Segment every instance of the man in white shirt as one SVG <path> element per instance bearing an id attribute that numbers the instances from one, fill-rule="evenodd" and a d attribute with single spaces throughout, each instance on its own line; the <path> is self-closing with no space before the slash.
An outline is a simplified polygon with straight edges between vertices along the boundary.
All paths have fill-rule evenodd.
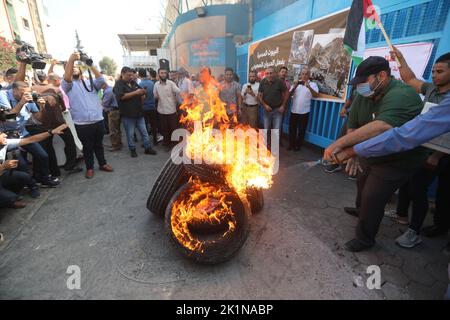
<path id="1" fill-rule="evenodd" d="M 259 105 L 258 95 L 260 84 L 257 80 L 257 75 L 255 71 L 250 71 L 249 76 L 249 83 L 243 86 L 242 92 L 242 96 L 244 105 L 242 112 L 242 123 L 250 126 L 255 129 L 258 129 L 259 125 L 258 117 L 259 113 Z"/>
<path id="2" fill-rule="evenodd" d="M 161 125 L 164 136 L 164 146 L 171 146 L 171 137 L 173 132 L 177 129 L 178 125 L 178 117 L 177 113 L 178 97 L 180 94 L 180 90 L 174 82 L 168 79 L 168 70 L 162 69 L 158 70 L 160 82 L 159 80 L 154 86 L 154 95 L 158 102 L 158 112 Z"/>
<path id="3" fill-rule="evenodd" d="M 296 150 L 296 152 L 300 151 L 304 142 L 307 126 L 308 125 L 312 99 L 319 97 L 319 89 L 316 83 L 310 81 L 310 69 L 304 67 L 300 75 L 300 81 L 296 82 L 290 93 L 293 98 L 293 100 L 290 121 L 290 127 L 289 131 L 290 139 L 290 144 L 288 151 Z"/>

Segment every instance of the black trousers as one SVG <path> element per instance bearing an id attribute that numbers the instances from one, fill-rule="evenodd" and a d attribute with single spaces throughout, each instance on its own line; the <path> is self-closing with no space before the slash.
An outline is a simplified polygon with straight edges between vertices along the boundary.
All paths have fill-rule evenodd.
<path id="1" fill-rule="evenodd" d="M 60 137 L 61 137 L 65 144 L 65 148 L 64 149 L 67 161 L 64 167 L 65 171 L 69 171 L 75 168 L 77 160 L 77 156 L 76 145 L 72 134 L 69 128 L 67 128 Z M 46 140 L 40 143 L 49 155 L 50 174 L 55 177 L 61 176 L 60 168 L 59 168 L 55 151 L 53 145 L 53 141 L 54 137 L 51 137 Z"/>
<path id="2" fill-rule="evenodd" d="M 406 184 L 400 189 L 397 213 L 403 216 L 408 216 L 410 204 L 412 203 L 412 211 L 410 228 L 419 233 L 422 227 L 429 209 L 428 192 L 431 185 L 437 176 L 438 178 L 438 185 L 436 197 L 436 211 L 434 217 L 434 225 L 445 230 L 450 229 L 450 156 L 444 156 L 440 161 L 436 169 L 432 170 L 426 167 L 421 167 L 415 172 L 410 182 Z"/>
<path id="3" fill-rule="evenodd" d="M 107 164 L 107 162 L 105 158 L 103 142 L 105 131 L 104 123 L 105 122 L 101 121 L 96 123 L 88 125 L 76 125 L 77 134 L 79 138 L 83 145 L 83 152 L 86 166 L 87 170 L 94 170 L 94 153 L 96 157 L 99 165 L 101 167 Z"/>
<path id="4" fill-rule="evenodd" d="M 358 190 L 356 205 L 359 211 L 359 219 L 356 231 L 356 239 L 368 245 L 373 245 L 384 215 L 385 208 L 392 196 L 400 187 L 410 180 L 415 170 L 413 169 L 401 169 L 384 165 L 369 165 L 364 159 L 361 161 L 364 172 L 358 176 L 357 184 Z"/>
<path id="5" fill-rule="evenodd" d="M 160 123 L 159 118 L 158 112 L 156 110 L 153 110 L 149 111 L 144 111 L 144 117 L 147 124 L 148 128 L 150 128 L 149 132 L 152 134 L 153 139 L 153 143 L 155 146 L 158 142 L 158 133 L 162 131 Z"/>
<path id="6" fill-rule="evenodd" d="M 162 114 L 159 114 L 159 118 L 161 125 L 162 130 L 164 137 L 164 144 L 167 145 L 172 145 L 171 140 L 172 134 L 178 127 L 179 121 L 178 116 L 175 112 L 175 114 L 166 115 Z"/>
<path id="7" fill-rule="evenodd" d="M 25 185 L 31 184 L 32 178 L 30 174 L 20 171 L 15 170 L 13 171 L 7 171 L 3 173 L 0 177 L 0 208 L 8 207 L 18 200 L 18 195 Z"/>
<path id="8" fill-rule="evenodd" d="M 289 133 L 290 139 L 290 147 L 295 148 L 300 148 L 304 144 L 305 136 L 309 120 L 310 113 L 304 115 L 292 113 L 290 117 Z"/>

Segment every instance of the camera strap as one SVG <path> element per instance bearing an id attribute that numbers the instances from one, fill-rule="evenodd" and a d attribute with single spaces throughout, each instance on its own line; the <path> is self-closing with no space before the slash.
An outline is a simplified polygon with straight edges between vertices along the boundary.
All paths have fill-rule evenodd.
<path id="1" fill-rule="evenodd" d="M 89 93 L 93 92 L 95 88 L 94 83 L 94 82 L 91 71 L 92 70 L 88 69 L 89 78 L 91 87 L 91 89 L 88 89 L 88 88 L 84 80 L 82 78 L 82 83 L 84 87 Z"/>

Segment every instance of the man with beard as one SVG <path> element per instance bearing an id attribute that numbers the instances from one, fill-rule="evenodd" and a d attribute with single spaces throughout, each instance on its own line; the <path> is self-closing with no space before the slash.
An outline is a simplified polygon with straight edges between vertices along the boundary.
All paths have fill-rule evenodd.
<path id="1" fill-rule="evenodd" d="M 134 138 L 135 130 L 138 129 L 142 137 L 146 155 L 156 155 L 156 151 L 154 151 L 147 130 L 144 117 L 143 102 L 148 90 L 140 88 L 134 79 L 134 72 L 128 67 L 124 67 L 121 72 L 121 78 L 117 81 L 113 90 L 115 94 L 118 103 L 123 125 L 125 129 L 129 147 L 132 158 L 138 158 Z"/>
<path id="2" fill-rule="evenodd" d="M 333 159 L 334 155 L 346 148 L 351 147 L 396 127 L 401 127 L 421 113 L 423 106 L 420 97 L 413 88 L 391 77 L 391 69 L 388 61 L 381 57 L 368 57 L 358 68 L 355 77 L 350 84 L 355 86 L 358 94 L 353 102 L 348 124 L 348 134 L 330 146 L 325 152 L 325 160 Z M 395 191 L 411 179 L 414 173 L 426 160 L 427 151 L 421 148 L 417 148 L 412 150 L 393 154 L 389 156 L 364 158 L 360 157 L 350 159 L 347 165 L 347 172 L 353 176 L 358 173 L 356 208 L 345 208 L 346 213 L 358 217 L 355 239 L 348 242 L 345 247 L 348 251 L 359 252 L 372 248 L 376 243 L 375 239 L 384 215 L 385 208 Z"/>
<path id="3" fill-rule="evenodd" d="M 74 66 L 75 62 L 80 60 L 80 53 L 76 52 L 71 55 L 66 65 L 64 78 L 61 85 L 63 90 L 67 93 L 71 107 L 70 111 L 76 128 L 77 133 L 83 145 L 83 150 L 87 172 L 86 173 L 86 178 L 91 180 L 94 176 L 94 153 L 98 161 L 100 170 L 106 172 L 114 172 L 113 168 L 107 164 L 104 153 L 103 140 L 105 133 L 103 110 L 98 93 L 105 81 L 103 77 L 95 67 L 89 66 L 90 70 L 94 73 L 96 79 L 89 84 L 84 82 L 80 68 Z"/>
<path id="4" fill-rule="evenodd" d="M 164 137 L 164 145 L 170 147 L 171 145 L 171 137 L 173 132 L 177 129 L 178 125 L 177 106 L 178 102 L 178 98 L 180 94 L 180 90 L 172 80 L 168 80 L 168 71 L 162 68 L 158 70 L 159 78 L 160 79 L 154 86 L 154 95 L 155 99 L 158 99 L 158 112 Z"/>
<path id="5" fill-rule="evenodd" d="M 242 92 L 243 102 L 244 106 L 242 110 L 242 123 L 250 126 L 255 129 L 258 129 L 259 125 L 258 117 L 259 113 L 259 106 L 258 95 L 260 83 L 257 80 L 257 75 L 255 71 L 251 71 L 249 74 L 249 83 L 243 86 Z"/>

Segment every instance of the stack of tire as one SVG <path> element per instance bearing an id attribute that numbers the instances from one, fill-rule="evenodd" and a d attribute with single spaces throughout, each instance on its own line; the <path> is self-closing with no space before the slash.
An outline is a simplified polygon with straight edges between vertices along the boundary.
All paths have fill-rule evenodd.
<path id="1" fill-rule="evenodd" d="M 174 245 L 184 256 L 204 264 L 219 264 L 229 260 L 244 246 L 250 231 L 250 221 L 251 215 L 261 212 L 264 206 L 264 199 L 262 191 L 258 189 L 248 189 L 247 198 L 242 200 L 236 192 L 230 190 L 227 201 L 232 203 L 231 207 L 236 220 L 236 228 L 224 237 L 224 226 L 216 225 L 188 226 L 192 236 L 202 243 L 202 252 L 191 251 L 181 244 L 174 235 L 171 225 L 174 203 L 184 199 L 192 187 L 190 180 L 192 176 L 203 182 L 211 183 L 227 189 L 221 167 L 202 165 L 175 165 L 170 158 L 163 168 L 152 190 L 147 203 L 147 209 L 161 218 L 165 217 L 165 225 L 169 236 Z"/>

